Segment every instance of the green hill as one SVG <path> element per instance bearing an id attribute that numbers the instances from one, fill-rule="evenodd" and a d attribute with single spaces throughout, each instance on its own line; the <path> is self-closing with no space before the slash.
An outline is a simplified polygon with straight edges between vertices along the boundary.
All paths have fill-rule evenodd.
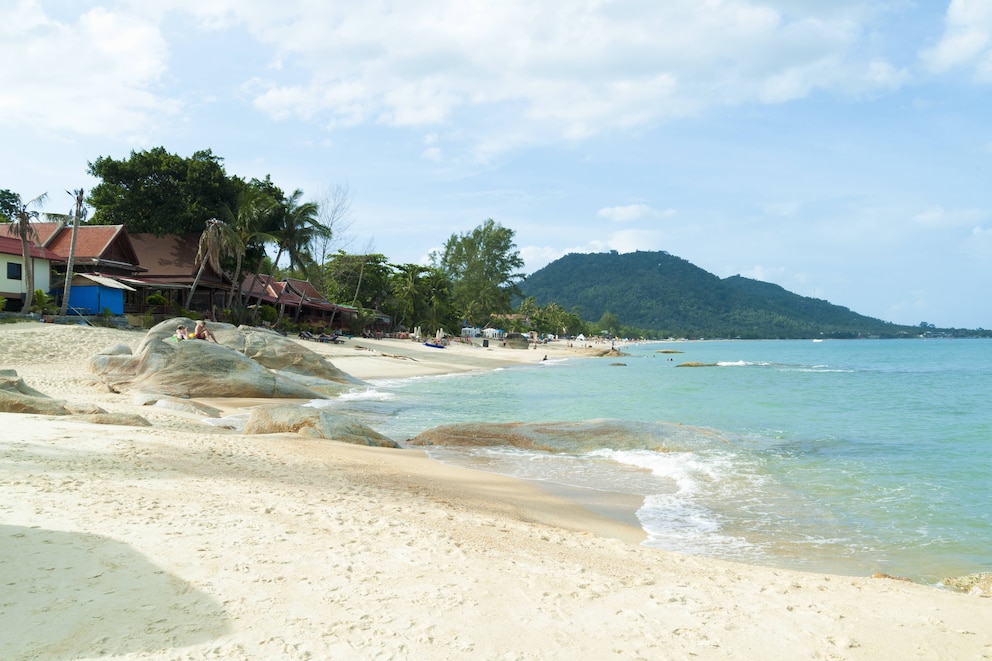
<path id="1" fill-rule="evenodd" d="M 816 338 L 822 337 L 845 338 L 866 336 L 899 337 L 919 334 L 919 328 L 897 325 L 861 315 L 826 301 L 796 295 L 779 286 L 738 276 L 722 279 L 680 258 L 664 252 L 639 252 L 620 254 L 614 253 L 570 254 L 531 274 L 520 287 L 524 295 L 534 297 L 539 305 L 556 302 L 568 311 L 576 309 L 584 320 L 596 321 L 606 312 L 614 313 L 624 326 L 679 337 Z"/>

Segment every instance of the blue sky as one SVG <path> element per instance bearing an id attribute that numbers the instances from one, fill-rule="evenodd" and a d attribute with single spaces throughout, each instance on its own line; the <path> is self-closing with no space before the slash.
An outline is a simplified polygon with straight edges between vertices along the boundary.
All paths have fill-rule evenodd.
<path id="1" fill-rule="evenodd" d="M 298 187 L 317 202 L 344 186 L 352 203 L 337 246 L 350 252 L 379 251 L 395 262 L 423 262 L 454 233 L 468 232 L 489 217 L 512 229 L 529 273 L 570 252 L 665 250 L 720 276 L 746 275 L 896 323 L 991 328 L 992 318 L 992 3 L 987 0 L 922 1 L 896 0 L 655 0 L 330 2 L 243 0 L 173 0 L 108 2 L 3 0 L 0 6 L 0 133 L 5 155 L 0 184 L 28 198 L 48 191 L 48 211 L 66 212 L 73 201 L 63 190 L 96 184 L 86 173 L 88 161 L 159 146 L 184 156 L 206 147 L 222 158 L 230 175 L 271 178 L 288 193 Z"/>

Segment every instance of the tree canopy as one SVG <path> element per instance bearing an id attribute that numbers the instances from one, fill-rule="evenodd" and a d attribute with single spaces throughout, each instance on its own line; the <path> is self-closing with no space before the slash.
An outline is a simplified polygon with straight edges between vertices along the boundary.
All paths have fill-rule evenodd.
<path id="1" fill-rule="evenodd" d="M 205 220 L 225 217 L 225 211 L 237 208 L 238 196 L 245 184 L 240 179 L 229 177 L 224 170 L 221 159 L 208 150 L 196 151 L 189 159 L 167 152 L 163 146 L 144 151 L 132 151 L 128 159 L 117 160 L 110 157 L 100 157 L 88 164 L 88 173 L 102 180 L 90 190 L 87 203 L 95 209 L 92 224 L 122 224 L 132 233 L 148 232 L 160 236 L 168 234 L 183 234 L 203 231 Z"/>
<path id="2" fill-rule="evenodd" d="M 468 233 L 452 235 L 445 244 L 441 254 L 431 253 L 432 264 L 443 272 L 452 283 L 452 296 L 455 308 L 462 317 L 471 323 L 480 325 L 488 322 L 491 315 L 507 313 L 511 310 L 513 297 L 519 294 L 519 283 L 524 277 L 519 271 L 524 263 L 513 240 L 515 232 L 488 218 L 484 223 Z"/>

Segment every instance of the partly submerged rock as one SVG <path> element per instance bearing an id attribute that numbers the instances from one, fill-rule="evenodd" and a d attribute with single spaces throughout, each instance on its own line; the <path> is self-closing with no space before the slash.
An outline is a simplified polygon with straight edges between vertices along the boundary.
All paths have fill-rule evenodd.
<path id="1" fill-rule="evenodd" d="M 689 450 L 729 441 L 714 430 L 670 423 L 603 419 L 575 422 L 525 423 L 468 423 L 444 425 L 428 430 L 404 443 L 415 446 L 437 445 L 444 446 L 508 446 L 550 452 L 586 452 L 606 447 L 617 450 L 630 449 L 644 449 L 662 452 Z"/>
<path id="2" fill-rule="evenodd" d="M 948 588 L 979 596 L 992 597 L 992 572 L 981 572 L 963 576 L 946 578 L 941 581 L 941 584 Z"/>
<path id="3" fill-rule="evenodd" d="M 251 409 L 243 430 L 245 434 L 296 433 L 313 438 L 320 438 L 367 446 L 395 448 L 399 447 L 396 443 L 352 417 L 324 409 L 291 405 L 258 406 Z"/>

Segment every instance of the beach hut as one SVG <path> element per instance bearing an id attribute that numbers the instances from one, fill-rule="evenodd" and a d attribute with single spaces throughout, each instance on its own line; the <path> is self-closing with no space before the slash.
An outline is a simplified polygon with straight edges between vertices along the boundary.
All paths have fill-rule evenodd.
<path id="1" fill-rule="evenodd" d="M 109 277 L 86 273 L 78 273 L 72 279 L 70 289 L 68 315 L 100 315 L 107 309 L 111 315 L 124 315 L 124 293 L 135 289 Z M 57 296 L 61 296 L 64 288 L 60 287 L 54 290 Z"/>

